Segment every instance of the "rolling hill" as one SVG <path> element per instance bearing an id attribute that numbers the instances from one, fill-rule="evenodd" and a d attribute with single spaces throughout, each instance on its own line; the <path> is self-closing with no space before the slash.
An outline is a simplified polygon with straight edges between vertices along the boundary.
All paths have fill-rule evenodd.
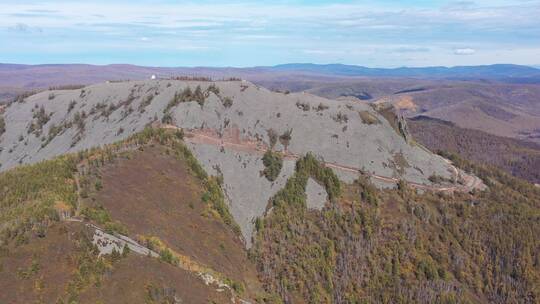
<path id="1" fill-rule="evenodd" d="M 436 155 L 414 141 L 403 118 L 386 104 L 369 104 L 352 100 L 332 100 L 305 93 L 276 93 L 243 80 L 214 81 L 184 78 L 135 81 L 114 81 L 77 88 L 48 90 L 12 102 L 1 112 L 0 148 L 0 302 L 117 303 L 322 303 L 483 303 L 536 302 L 540 297 L 540 240 L 540 188 L 485 165 L 476 165 L 451 154 Z"/>
<path id="2" fill-rule="evenodd" d="M 496 303 L 515 302 L 535 302 L 539 295 L 538 240 L 535 236 L 540 230 L 540 191 L 531 185 L 498 172 L 454 158 L 454 162 L 466 170 L 480 175 L 489 185 L 489 190 L 470 193 L 418 192 L 402 181 L 396 189 L 378 189 L 363 176 L 351 183 L 343 182 L 311 154 L 299 159 L 289 180 L 268 202 L 267 212 L 256 220 L 253 246 L 246 251 L 237 225 L 230 214 L 220 187 L 220 176 L 209 176 L 190 151 L 182 131 L 148 128 L 124 140 L 99 148 L 61 156 L 32 165 L 19 166 L 0 174 L 1 229 L 0 234 L 0 300 L 9 303 L 40 301 L 44 302 L 113 303 L 127 301 L 134 303 L 346 303 L 358 301 L 373 303 L 400 301 L 422 303 L 445 302 Z M 314 183 L 328 195 L 322 207 L 311 204 L 310 183 Z"/>
<path id="3" fill-rule="evenodd" d="M 540 86 L 534 81 L 538 76 L 540 70 L 526 66 L 504 65 L 447 68 L 442 67 L 380 69 L 334 64 L 327 65 L 305 64 L 289 64 L 270 67 L 237 68 L 185 67 L 172 68 L 144 67 L 129 65 L 110 65 L 104 66 L 82 65 L 24 65 L 0 64 L 0 103 L 12 100 L 26 91 L 42 91 L 50 87 L 65 88 L 107 81 L 134 80 L 149 79 L 151 75 L 166 78 L 182 75 L 223 79 L 234 77 L 242 78 L 269 89 L 284 92 L 305 92 L 332 99 L 341 98 L 358 99 L 369 102 L 391 102 L 404 109 L 404 114 L 410 117 L 422 115 L 454 122 L 461 127 L 484 131 L 495 135 L 523 139 L 538 142 L 540 125 L 538 116 L 540 112 L 539 104 Z M 405 109 L 399 103 L 409 105 Z"/>
<path id="4" fill-rule="evenodd" d="M 315 64 L 287 64 L 274 66 L 241 68 L 223 67 L 147 67 L 124 64 L 114 64 L 110 65 L 64 64 L 26 65 L 12 64 L 0 64 L 0 102 L 13 98 L 22 89 L 27 90 L 46 89 L 52 86 L 75 85 L 85 85 L 112 80 L 138 80 L 147 79 L 152 75 L 163 77 L 170 77 L 182 75 L 210 77 L 216 79 L 239 77 L 267 87 L 284 82 L 297 83 L 293 91 L 306 90 L 310 85 L 297 86 L 303 82 L 325 82 L 346 81 L 352 79 L 379 78 L 398 78 L 456 80 L 473 80 L 496 81 L 511 83 L 540 83 L 540 70 L 532 67 L 513 65 L 468 66 L 447 68 L 448 67 L 397 68 L 393 69 L 369 68 L 360 66 L 336 64 L 321 65 Z"/>
<path id="5" fill-rule="evenodd" d="M 498 136 L 508 137 L 538 142 L 538 131 L 540 127 L 540 86 L 536 84 L 515 84 L 496 82 L 436 80 L 400 79 L 375 79 L 332 81 L 269 82 L 264 84 L 269 87 L 281 90 L 293 89 L 297 88 L 312 94 L 329 98 L 371 103 L 393 103 L 406 117 L 425 116 L 452 122 L 463 128 L 479 130 Z"/>
<path id="6" fill-rule="evenodd" d="M 289 94 L 275 93 L 245 81 L 223 81 L 219 82 L 172 80 L 149 80 L 97 84 L 74 90 L 45 91 L 9 105 L 3 115 L 5 130 L 0 137 L 0 171 L 22 164 L 33 163 L 67 153 L 71 153 L 118 141 L 144 129 L 147 125 L 160 124 L 187 131 L 191 149 L 207 171 L 222 174 L 227 195 L 233 203 L 231 209 L 242 229 L 246 242 L 250 244 L 254 218 L 264 213 L 267 200 L 282 187 L 292 173 L 295 160 L 310 151 L 335 169 L 342 180 L 353 181 L 360 171 L 372 176 L 375 182 L 392 187 L 401 178 L 422 187 L 430 187 L 432 183 L 429 178 L 436 175 L 455 182 L 462 178 L 444 159 L 408 142 L 406 131 L 391 114 L 389 120 L 369 105 L 342 101 L 334 101 L 303 93 Z M 281 173 L 269 180 L 259 174 L 265 168 L 260 156 L 271 149 L 285 153 Z M 258 200 L 258 205 L 248 206 Z"/>
<path id="7" fill-rule="evenodd" d="M 495 79 L 513 81 L 510 79 L 522 80 L 528 78 L 536 78 L 540 77 L 540 70 L 536 68 L 532 67 L 507 64 L 500 64 L 481 66 L 432 67 L 420 67 L 416 68 L 412 67 L 388 68 L 370 68 L 361 66 L 337 64 L 332 64 L 322 65 L 306 63 L 302 64 L 292 64 L 276 65 L 270 70 L 285 71 L 296 73 L 302 72 L 309 73 L 343 76 L 387 77 L 406 77 L 429 78 L 456 79 Z"/>
<path id="8" fill-rule="evenodd" d="M 445 151 L 457 154 L 466 159 L 485 164 L 495 166 L 517 177 L 522 178 L 536 184 L 540 184 L 540 145 L 530 142 L 510 138 L 495 136 L 481 131 L 461 128 L 452 123 L 431 118 L 424 116 L 418 116 L 408 121 L 409 129 L 415 139 L 433 151 Z"/>

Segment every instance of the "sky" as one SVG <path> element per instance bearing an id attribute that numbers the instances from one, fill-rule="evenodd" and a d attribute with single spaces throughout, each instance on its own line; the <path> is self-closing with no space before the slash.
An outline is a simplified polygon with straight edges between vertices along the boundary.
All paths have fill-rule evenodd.
<path id="1" fill-rule="evenodd" d="M 500 63 L 540 65 L 540 0 L 523 0 L 431 1 L 425 0 L 337 1 L 315 0 L 279 1 L 249 0 L 237 1 L 107 0 L 83 1 L 61 0 L 0 0 L 0 62 L 30 64 L 61 63 L 78 63 L 101 64 L 124 63 L 152 66 L 264 66 L 297 62 L 353 64 L 374 67 L 477 65 Z"/>

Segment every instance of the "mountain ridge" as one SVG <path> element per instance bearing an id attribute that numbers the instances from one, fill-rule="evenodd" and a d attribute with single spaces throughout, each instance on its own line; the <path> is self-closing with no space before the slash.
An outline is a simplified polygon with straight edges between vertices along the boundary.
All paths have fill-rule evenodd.
<path id="1" fill-rule="evenodd" d="M 473 77 L 484 77 L 486 78 L 540 76 L 540 70 L 532 67 L 512 64 L 500 64 L 469 66 L 454 66 L 450 67 L 442 66 L 410 67 L 386 68 L 371 68 L 363 66 L 339 64 L 323 64 L 301 63 L 292 63 L 288 64 L 278 65 L 269 68 L 273 69 L 295 71 L 303 71 L 324 72 L 337 75 L 358 76 L 378 76 L 411 77 L 417 76 L 430 77 L 456 77 L 460 78 Z"/>
<path id="2" fill-rule="evenodd" d="M 195 155 L 210 174 L 223 176 L 227 197 L 232 203 L 232 212 L 240 226 L 248 245 L 253 231 L 253 219 L 265 211 L 265 201 L 283 186 L 294 170 L 295 159 L 309 152 L 333 167 L 340 179 L 351 182 L 364 171 L 379 187 L 393 187 L 402 179 L 420 187 L 431 187 L 434 183 L 430 178 L 435 175 L 448 182 L 440 188 L 451 192 L 459 181 L 474 188 L 482 186 L 458 172 L 444 159 L 410 142 L 405 125 L 387 108 L 376 109 L 366 104 L 331 100 L 304 93 L 276 93 L 244 81 L 200 81 L 159 79 L 153 80 L 101 83 L 77 89 L 44 91 L 11 104 L 2 113 L 5 131 L 0 137 L 1 150 L 0 155 L 0 172 L 22 164 L 33 163 L 59 155 L 83 150 L 120 140 L 142 130 L 150 124 L 160 123 L 186 130 L 186 140 Z M 273 179 L 260 176 L 266 165 L 262 161 L 264 151 L 275 151 L 282 154 L 282 164 Z"/>
<path id="3" fill-rule="evenodd" d="M 102 83 L 85 87 L 44 91 L 9 104 L 1 115 L 5 122 L 0 139 L 0 161 L 6 162 L 5 172 L 0 172 L 0 257 L 2 268 L 0 302 L 30 302 L 37 299 L 48 302 L 115 303 L 127 300 L 133 303 L 359 303 L 404 302 L 427 303 L 500 303 L 538 300 L 540 275 L 537 268 L 540 224 L 539 202 L 540 190 L 531 184 L 445 154 L 446 159 L 429 152 L 410 138 L 406 124 L 390 107 L 343 100 L 331 100 L 305 93 L 273 92 L 243 80 L 216 81 L 159 79 Z M 459 177 L 468 176 L 490 187 L 467 188 L 468 181 Z M 138 251 L 117 243 L 114 239 L 128 240 Z M 390 178 L 389 182 L 369 178 L 374 174 Z M 417 183 L 435 187 L 417 188 Z"/>
<path id="4" fill-rule="evenodd" d="M 216 67 L 206 66 L 184 67 L 165 67 L 143 66 L 128 64 L 116 64 L 96 65 L 80 63 L 76 64 L 44 64 L 32 65 L 0 63 L 0 73 L 5 71 L 16 72 L 28 70 L 38 70 L 45 73 L 47 68 L 58 69 L 68 72 L 70 68 L 75 69 L 84 68 L 94 70 L 113 71 L 117 69 L 122 69 L 134 77 L 149 77 L 148 72 L 165 73 L 195 73 L 201 76 L 220 77 L 227 75 L 242 77 L 246 77 L 255 72 L 276 73 L 286 72 L 291 73 L 306 73 L 324 75 L 355 77 L 402 77 L 464 79 L 489 79 L 515 81 L 524 80 L 529 78 L 533 80 L 540 76 L 540 69 L 528 66 L 509 64 L 501 64 L 470 66 L 455 66 L 451 67 L 439 66 L 384 68 L 373 68 L 355 65 L 337 64 L 291 63 L 268 66 L 240 67 Z M 237 75 L 230 74 L 235 72 Z"/>

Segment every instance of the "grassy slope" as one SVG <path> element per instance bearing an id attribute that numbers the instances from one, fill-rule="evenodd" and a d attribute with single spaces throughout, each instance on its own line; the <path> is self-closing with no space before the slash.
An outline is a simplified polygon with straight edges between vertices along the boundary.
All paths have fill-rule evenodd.
<path id="1" fill-rule="evenodd" d="M 219 184 L 219 178 L 207 176 L 181 140 L 182 133 L 148 129 L 125 141 L 105 147 L 13 169 L 0 175 L 0 287 L 3 291 L 0 296 L 0 302 L 26 302 L 105 303 L 134 299 L 136 303 L 159 303 L 172 300 L 175 296 L 191 303 L 204 303 L 211 301 L 221 303 L 230 302 L 230 294 L 217 292 L 214 287 L 205 285 L 196 273 L 179 268 L 179 263 L 188 262 L 202 271 L 209 271 L 229 283 L 243 297 L 255 297 L 258 290 L 258 283 L 244 280 L 243 274 L 230 271 L 224 274 L 214 271 L 212 262 L 224 257 L 231 261 L 220 261 L 226 264 L 239 259 L 236 255 L 247 257 L 238 238 L 238 229 L 227 209 Z M 181 170 L 197 189 L 192 192 L 177 193 L 189 197 L 198 194 L 198 201 L 190 216 L 197 222 L 184 221 L 188 236 L 200 240 L 205 237 L 199 234 L 215 228 L 221 230 L 211 236 L 221 237 L 221 244 L 227 252 L 223 251 L 216 240 L 214 251 L 208 251 L 202 261 L 182 251 L 182 242 L 176 244 L 165 237 L 160 242 L 162 256 L 161 261 L 128 253 L 102 257 L 98 257 L 97 249 L 91 244 L 92 230 L 79 223 L 62 222 L 58 213 L 59 206 L 112 232 L 120 232 L 143 239 L 144 235 L 152 235 L 152 241 L 158 240 L 151 229 L 143 235 L 133 233 L 124 222 L 103 204 L 95 200 L 100 192 L 108 186 L 102 178 L 103 170 L 114 171 L 116 166 L 130 162 L 137 155 L 144 152 L 145 147 L 162 150 L 164 155 L 156 155 L 177 166 L 166 170 Z M 162 223 L 173 228 L 180 223 Z M 237 269 L 247 269 L 248 260 Z M 186 204 L 186 201 L 177 201 L 170 204 Z M 134 218 L 145 214 L 132 214 Z M 79 191 L 77 185 L 78 179 L 81 186 Z M 149 168 L 159 172 L 159 168 Z M 228 246 L 238 246 L 227 250 Z"/>

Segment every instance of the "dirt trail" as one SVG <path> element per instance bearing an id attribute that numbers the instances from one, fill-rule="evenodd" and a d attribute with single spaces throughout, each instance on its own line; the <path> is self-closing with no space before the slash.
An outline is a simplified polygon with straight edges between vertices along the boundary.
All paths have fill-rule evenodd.
<path id="1" fill-rule="evenodd" d="M 209 144 L 231 149 L 236 151 L 263 154 L 267 151 L 268 147 L 263 141 L 246 140 L 241 140 L 237 132 L 228 132 L 224 136 L 219 134 L 214 130 L 203 129 L 191 130 L 185 130 L 173 125 L 162 125 L 160 128 L 178 130 L 182 130 L 185 136 L 185 140 L 192 143 L 203 144 Z M 461 177 L 465 182 L 463 185 L 447 186 L 433 186 L 407 181 L 408 184 L 414 188 L 425 190 L 451 192 L 457 191 L 462 192 L 469 192 L 475 189 L 483 189 L 483 183 L 478 177 L 466 174 L 455 167 L 449 160 L 445 160 L 454 172 L 454 181 L 458 181 Z M 362 172 L 360 168 L 356 168 L 330 162 L 324 162 L 325 166 L 331 168 L 348 172 L 365 174 L 377 180 L 388 183 L 396 184 L 401 180 L 397 178 Z M 296 160 L 302 157 L 286 150 L 282 152 L 284 159 Z M 234 134 L 232 137 L 228 134 Z"/>

